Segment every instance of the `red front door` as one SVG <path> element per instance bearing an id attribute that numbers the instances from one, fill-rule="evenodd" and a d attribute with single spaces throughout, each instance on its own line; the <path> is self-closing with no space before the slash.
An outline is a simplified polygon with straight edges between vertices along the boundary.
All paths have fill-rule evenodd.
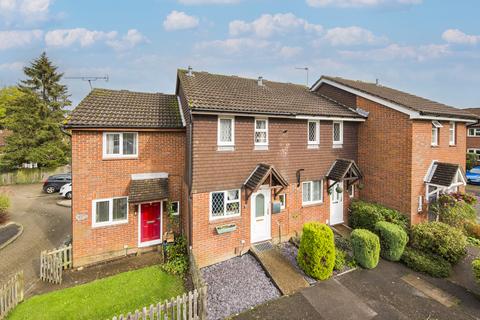
<path id="1" fill-rule="evenodd" d="M 160 201 L 155 203 L 147 204 L 141 204 L 141 242 L 148 242 L 158 240 L 160 240 L 161 236 L 161 205 Z"/>

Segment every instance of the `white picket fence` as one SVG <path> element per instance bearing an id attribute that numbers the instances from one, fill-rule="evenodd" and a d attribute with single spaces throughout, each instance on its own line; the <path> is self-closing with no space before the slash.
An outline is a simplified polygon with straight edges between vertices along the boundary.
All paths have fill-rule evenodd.
<path id="1" fill-rule="evenodd" d="M 113 320 L 206 320 L 207 300 L 207 287 L 205 286 L 198 290 L 191 291 L 168 301 L 154 305 L 150 305 L 150 307 L 144 307 L 141 311 L 137 310 L 135 312 L 113 317 Z"/>
<path id="2" fill-rule="evenodd" d="M 23 271 L 20 271 L 15 274 L 4 284 L 0 288 L 0 319 L 2 319 L 14 308 L 24 299 L 24 276 Z"/>
<path id="3" fill-rule="evenodd" d="M 68 269 L 72 267 L 72 246 L 70 245 L 48 251 L 46 250 L 41 252 L 40 263 L 40 277 L 42 281 L 59 284 L 62 282 L 63 274 L 63 269 Z"/>

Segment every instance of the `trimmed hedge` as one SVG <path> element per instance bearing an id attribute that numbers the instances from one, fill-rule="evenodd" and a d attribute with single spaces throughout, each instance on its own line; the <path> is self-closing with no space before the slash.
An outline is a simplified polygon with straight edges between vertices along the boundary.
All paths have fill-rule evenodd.
<path id="1" fill-rule="evenodd" d="M 379 221 L 375 226 L 375 233 L 379 236 L 380 240 L 381 249 L 380 253 L 382 257 L 388 260 L 393 261 L 399 261 L 408 242 L 408 236 L 406 232 L 399 226 L 385 221 Z"/>
<path id="2" fill-rule="evenodd" d="M 379 261 L 380 245 L 380 241 L 378 236 L 370 231 L 365 229 L 355 229 L 351 234 L 351 241 L 353 249 L 354 259 L 363 267 L 369 269 L 375 268 Z"/>
<path id="3" fill-rule="evenodd" d="M 452 268 L 450 263 L 444 259 L 438 256 L 428 253 L 423 252 L 414 248 L 406 247 L 400 261 L 408 267 L 416 271 L 422 272 L 434 277 L 440 278 L 449 277 Z"/>
<path id="4" fill-rule="evenodd" d="M 480 258 L 478 258 L 472 261 L 472 268 L 474 276 L 478 284 L 479 283 L 480 285 Z"/>
<path id="5" fill-rule="evenodd" d="M 425 252 L 440 256 L 446 260 L 453 264 L 457 263 L 466 253 L 466 236 L 458 229 L 441 222 L 429 222 L 427 223 L 421 223 L 413 226 L 411 234 L 411 246 Z"/>
<path id="6" fill-rule="evenodd" d="M 398 211 L 384 207 L 378 204 L 370 203 L 362 201 L 353 201 L 350 207 L 350 219 L 349 217 L 350 224 L 353 229 L 366 229 L 374 232 L 376 223 L 382 221 L 390 222 L 400 226 L 405 230 L 408 230 L 409 221 L 407 217 Z"/>
<path id="7" fill-rule="evenodd" d="M 297 261 L 299 265 L 306 274 L 316 279 L 323 280 L 327 279 L 332 275 L 336 257 L 335 252 L 334 235 L 332 230 L 327 225 L 316 222 L 310 222 L 305 224 L 304 225 L 300 245 L 297 257 Z"/>

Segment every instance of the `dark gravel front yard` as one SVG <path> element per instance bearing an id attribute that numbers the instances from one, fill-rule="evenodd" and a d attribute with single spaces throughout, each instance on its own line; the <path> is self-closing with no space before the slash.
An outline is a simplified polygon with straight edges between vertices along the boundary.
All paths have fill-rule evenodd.
<path id="1" fill-rule="evenodd" d="M 263 269 L 255 258 L 248 253 L 240 257 L 236 257 L 226 261 L 201 269 L 202 275 L 208 286 L 208 320 L 214 320 L 221 319 L 247 310 L 255 306 L 280 297 L 281 295 L 279 291 L 266 274 Z"/>

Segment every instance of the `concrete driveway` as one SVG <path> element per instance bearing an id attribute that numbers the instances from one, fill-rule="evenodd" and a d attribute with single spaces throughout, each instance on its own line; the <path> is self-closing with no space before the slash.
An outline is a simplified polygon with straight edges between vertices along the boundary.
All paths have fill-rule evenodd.
<path id="1" fill-rule="evenodd" d="M 233 319 L 240 320 L 255 319 L 274 320 L 286 319 L 291 320 L 323 319 L 327 320 L 362 319 L 403 319 L 407 320 L 422 319 L 462 319 L 469 320 L 480 319 L 480 298 L 473 295 L 463 288 L 443 279 L 436 279 L 414 272 L 400 264 L 381 260 L 377 268 L 370 270 L 361 269 L 318 283 L 291 296 L 272 301 L 240 315 Z"/>
<path id="2" fill-rule="evenodd" d="M 22 235 L 12 243 L 0 251 L 0 283 L 2 283 L 8 276 L 17 271 L 23 269 L 25 276 L 25 286 L 27 293 L 38 280 L 40 253 L 42 250 L 49 249 L 62 245 L 71 232 L 71 221 L 70 208 L 63 207 L 56 205 L 56 201 L 60 199 L 58 193 L 51 195 L 43 193 L 41 184 L 33 184 L 31 185 L 16 185 L 0 187 L 0 193 L 5 193 L 9 195 L 11 200 L 10 217 L 10 221 L 14 221 L 23 225 L 24 229 Z"/>

